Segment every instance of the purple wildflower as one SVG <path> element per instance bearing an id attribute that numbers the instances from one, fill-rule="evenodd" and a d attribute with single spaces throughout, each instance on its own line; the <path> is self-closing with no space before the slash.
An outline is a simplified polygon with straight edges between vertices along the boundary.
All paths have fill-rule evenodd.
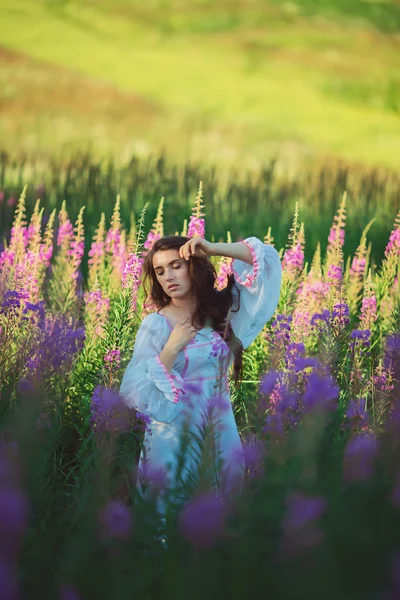
<path id="1" fill-rule="evenodd" d="M 373 474 L 374 462 L 377 452 L 377 442 L 376 437 L 372 434 L 362 434 L 358 435 L 354 435 L 348 440 L 345 451 L 343 468 L 343 475 L 346 482 L 356 481 L 357 482 L 366 480 Z"/>
<path id="2" fill-rule="evenodd" d="M 99 512 L 99 519 L 102 526 L 102 536 L 106 538 L 114 538 L 125 539 L 129 537 L 132 529 L 132 519 L 131 510 L 119 501 L 117 500 L 110 500 Z"/>
<path id="3" fill-rule="evenodd" d="M 119 370 L 120 366 L 120 362 L 121 354 L 120 349 L 112 349 L 114 350 L 109 350 L 106 354 L 105 353 L 104 360 L 106 367 L 106 369 L 110 372 L 116 372 Z"/>
<path id="4" fill-rule="evenodd" d="M 312 497 L 300 492 L 291 492 L 286 501 L 287 511 L 284 518 L 282 527 L 283 531 L 282 549 L 286 555 L 297 554 L 308 548 L 319 544 L 322 540 L 323 536 L 322 532 L 318 527 L 317 520 L 327 511 L 327 503 L 322 497 Z"/>
<path id="5" fill-rule="evenodd" d="M 337 399 L 339 395 L 340 389 L 331 376 L 324 377 L 315 372 L 313 372 L 308 378 L 308 386 L 302 400 L 306 412 L 307 412 L 316 408 L 328 409 L 333 407 L 333 401 Z"/>
<path id="6" fill-rule="evenodd" d="M 334 305 L 332 313 L 332 320 L 333 324 L 342 327 L 348 325 L 350 321 L 349 316 L 349 305 L 346 303 L 339 303 Z"/>
<path id="7" fill-rule="evenodd" d="M 183 509 L 179 518 L 179 529 L 183 537 L 189 541 L 193 547 L 199 550 L 206 550 L 212 548 L 217 542 L 225 534 L 226 530 L 225 521 L 226 523 L 227 510 L 225 502 L 222 498 L 218 498 L 213 492 L 204 492 L 190 500 Z"/>
<path id="8" fill-rule="evenodd" d="M 263 377 L 260 383 L 260 392 L 264 395 L 269 396 L 272 392 L 276 384 L 281 380 L 282 374 L 275 370 L 271 370 L 265 375 Z"/>
<path id="9" fill-rule="evenodd" d="M 243 453 L 245 461 L 245 467 L 247 472 L 250 479 L 261 477 L 264 471 L 265 448 L 261 441 L 255 438 L 251 439 L 244 440 L 243 445 Z"/>
<path id="10" fill-rule="evenodd" d="M 365 426 L 368 422 L 369 416 L 365 406 L 365 398 L 351 399 L 346 411 L 345 415 L 349 422 L 351 427 L 354 428 Z"/>
<path id="11" fill-rule="evenodd" d="M 163 466 L 158 466 L 149 462 L 148 460 L 144 460 L 138 470 L 138 476 L 142 484 L 148 486 L 152 490 L 158 493 L 165 489 L 167 485 L 168 478 L 168 474 L 167 469 Z"/>
<path id="12" fill-rule="evenodd" d="M 336 282 L 340 282 L 342 278 L 342 267 L 339 265 L 330 264 L 328 269 L 327 276 L 327 280 L 329 281 Z"/>
<path id="13" fill-rule="evenodd" d="M 125 431 L 129 428 L 132 414 L 130 410 L 123 401 L 122 397 L 115 391 L 98 385 L 95 389 L 92 397 L 91 408 L 91 415 L 90 419 L 94 428 L 97 433 Z"/>

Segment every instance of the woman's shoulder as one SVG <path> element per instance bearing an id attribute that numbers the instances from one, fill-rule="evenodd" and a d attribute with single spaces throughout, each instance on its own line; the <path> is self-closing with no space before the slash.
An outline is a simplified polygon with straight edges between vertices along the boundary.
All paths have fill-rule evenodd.
<path id="1" fill-rule="evenodd" d="M 163 316 L 157 312 L 153 312 L 148 314 L 143 318 L 140 327 L 150 328 L 153 329 L 155 328 L 158 329 L 164 325 L 165 320 Z"/>

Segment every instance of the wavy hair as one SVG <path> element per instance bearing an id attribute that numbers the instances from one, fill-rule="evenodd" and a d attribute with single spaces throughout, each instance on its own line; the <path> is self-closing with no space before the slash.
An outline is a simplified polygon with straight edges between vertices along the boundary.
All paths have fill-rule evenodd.
<path id="1" fill-rule="evenodd" d="M 241 342 L 235 335 L 227 318 L 229 310 L 236 312 L 240 307 L 240 291 L 237 287 L 233 275 L 228 275 L 227 287 L 218 291 L 214 286 L 217 274 L 214 266 L 208 257 L 203 257 L 190 256 L 188 262 L 189 275 L 192 282 L 196 301 L 196 318 L 203 328 L 208 320 L 211 324 L 212 328 L 223 337 L 233 355 L 234 381 L 236 388 L 243 376 L 243 346 Z M 153 257 L 156 252 L 171 249 L 177 250 L 192 238 L 178 235 L 176 236 L 165 236 L 156 241 L 146 256 L 143 265 L 143 286 L 146 299 L 150 298 L 159 311 L 170 302 L 171 298 L 167 295 L 158 281 L 153 266 Z M 235 285 L 237 290 L 237 307 L 232 309 L 234 298 L 232 290 Z M 147 292 L 146 285 L 148 279 L 152 288 Z M 149 304 L 144 304 L 144 311 L 148 313 L 146 308 Z"/>

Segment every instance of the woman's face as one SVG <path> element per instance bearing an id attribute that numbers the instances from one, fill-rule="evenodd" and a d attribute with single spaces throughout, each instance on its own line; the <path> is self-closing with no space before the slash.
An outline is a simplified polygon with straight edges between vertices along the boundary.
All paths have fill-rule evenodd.
<path id="1" fill-rule="evenodd" d="M 188 261 L 180 257 L 177 249 L 168 249 L 170 250 L 157 251 L 153 257 L 153 267 L 156 274 L 156 278 L 166 294 L 172 298 L 181 298 L 187 295 L 192 290 L 192 282 L 189 274 Z M 177 286 L 170 289 L 172 285 Z"/>

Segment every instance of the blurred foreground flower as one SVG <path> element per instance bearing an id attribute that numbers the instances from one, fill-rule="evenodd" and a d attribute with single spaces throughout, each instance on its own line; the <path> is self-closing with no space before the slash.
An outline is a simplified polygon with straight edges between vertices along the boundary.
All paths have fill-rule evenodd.
<path id="1" fill-rule="evenodd" d="M 110 500 L 99 512 L 99 520 L 102 526 L 102 529 L 101 533 L 104 538 L 114 538 L 125 539 L 129 537 L 132 529 L 132 519 L 131 510 L 126 506 L 117 500 Z"/>
<path id="2" fill-rule="evenodd" d="M 317 521 L 327 510 L 327 503 L 322 497 L 312 497 L 300 492 L 291 492 L 287 498 L 286 502 L 287 510 L 283 522 L 283 532 L 282 549 L 285 555 L 290 555 L 299 553 L 305 549 L 319 544 L 323 538 L 323 532 L 319 529 Z"/>
<path id="3" fill-rule="evenodd" d="M 97 434 L 107 432 L 111 433 L 127 431 L 130 427 L 131 422 L 133 418 L 133 411 L 127 407 L 122 398 L 116 391 L 98 385 L 95 389 L 92 397 L 91 408 L 90 410 L 91 414 L 90 420 Z"/>
<path id="4" fill-rule="evenodd" d="M 225 502 L 222 498 L 218 498 L 213 492 L 205 492 L 191 499 L 182 510 L 179 519 L 179 529 L 183 537 L 190 542 L 193 547 L 199 550 L 204 550 L 212 548 L 227 532 L 226 527 L 227 508 Z"/>
<path id="5" fill-rule="evenodd" d="M 343 469 L 343 477 L 346 482 L 360 482 L 365 480 L 372 476 L 374 467 L 374 462 L 377 452 L 377 441 L 375 435 L 371 434 L 354 435 L 348 440 L 345 451 Z"/>

